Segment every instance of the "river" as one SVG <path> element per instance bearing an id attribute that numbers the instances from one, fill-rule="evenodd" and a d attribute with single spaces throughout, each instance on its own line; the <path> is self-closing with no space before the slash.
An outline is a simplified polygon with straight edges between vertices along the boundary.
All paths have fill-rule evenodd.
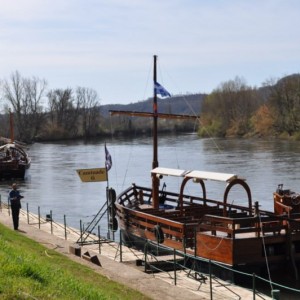
<path id="1" fill-rule="evenodd" d="M 87 183 L 81 182 L 76 170 L 83 169 L 104 167 L 105 163 L 104 141 L 83 142 L 79 141 L 52 143 L 36 143 L 30 146 L 28 151 L 32 159 L 32 163 L 24 181 L 18 182 L 20 190 L 25 197 L 23 203 L 23 208 L 28 204 L 30 212 L 37 213 L 39 206 L 42 216 L 49 214 L 51 209 L 55 221 L 62 222 L 65 214 L 68 225 L 79 228 L 80 220 L 85 224 L 91 221 L 93 217 L 106 201 L 106 186 L 114 188 L 117 194 L 133 183 L 144 186 L 150 186 L 151 181 L 150 174 L 152 163 L 152 137 L 138 138 L 133 139 L 112 138 L 106 141 L 108 150 L 111 154 L 113 165 L 108 174 L 109 178 L 108 182 L 95 182 Z M 158 155 L 160 167 L 178 168 L 186 170 L 198 170 L 231 173 L 236 174 L 247 180 L 252 192 L 253 201 L 258 201 L 263 209 L 273 210 L 273 193 L 281 182 L 284 186 L 300 193 L 300 142 L 273 140 L 249 139 L 199 139 L 196 134 L 185 134 L 160 137 Z M 224 183 L 212 184 L 208 183 L 207 192 L 209 198 L 215 198 L 222 197 L 225 187 Z M 7 201 L 7 196 L 12 182 L 2 181 L 0 185 L 0 193 L 3 201 Z M 164 177 L 161 182 L 166 182 L 167 189 L 174 191 L 179 191 L 180 181 L 171 182 L 170 178 Z M 232 202 L 243 205 L 246 198 L 242 191 L 233 191 Z M 197 194 L 200 190 L 198 186 L 192 184 L 187 187 L 189 192 Z M 100 225 L 102 230 L 107 230 L 106 220 L 102 220 Z"/>

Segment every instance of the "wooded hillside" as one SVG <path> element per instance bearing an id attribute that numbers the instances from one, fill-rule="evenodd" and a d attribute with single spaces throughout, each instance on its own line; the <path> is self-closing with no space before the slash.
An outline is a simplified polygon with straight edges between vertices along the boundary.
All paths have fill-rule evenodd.
<path id="1" fill-rule="evenodd" d="M 152 98 L 127 105 L 114 104 L 101 106 L 100 99 L 95 90 L 82 87 L 47 90 L 47 82 L 38 78 L 24 78 L 16 71 L 9 79 L 2 80 L 0 86 L 1 104 L 6 110 L 0 117 L 0 136 L 9 137 L 9 108 L 14 114 L 14 129 L 16 139 L 27 142 L 99 137 L 104 137 L 111 134 L 124 135 L 134 135 L 151 133 L 152 127 L 151 119 L 123 116 L 110 117 L 109 110 L 152 112 Z M 158 113 L 200 115 L 200 121 L 196 123 L 189 121 L 159 120 L 159 130 L 166 132 L 177 132 L 198 130 L 200 136 L 238 137 L 259 136 L 274 136 L 300 138 L 300 74 L 295 74 L 276 80 L 268 80 L 259 88 L 249 86 L 239 77 L 220 84 L 210 95 L 201 94 L 175 95 L 170 98 L 158 99 Z"/>

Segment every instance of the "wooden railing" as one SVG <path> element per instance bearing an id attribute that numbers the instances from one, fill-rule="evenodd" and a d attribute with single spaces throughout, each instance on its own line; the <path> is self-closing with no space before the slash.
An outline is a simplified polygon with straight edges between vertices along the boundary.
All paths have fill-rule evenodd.
<path id="1" fill-rule="evenodd" d="M 199 231 L 209 231 L 211 235 L 216 235 L 227 234 L 227 237 L 236 238 L 237 235 L 242 234 L 247 234 L 253 237 L 259 237 L 262 233 L 263 235 L 270 234 L 285 234 L 288 227 L 286 222 L 282 219 L 276 216 L 270 216 L 235 218 L 230 218 L 212 215 L 205 215 L 202 220 L 202 222 L 199 226 Z"/>

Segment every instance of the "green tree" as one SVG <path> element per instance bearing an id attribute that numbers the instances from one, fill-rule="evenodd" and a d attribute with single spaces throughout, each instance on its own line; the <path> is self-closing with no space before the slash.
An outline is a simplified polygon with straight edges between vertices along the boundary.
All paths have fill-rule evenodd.
<path id="1" fill-rule="evenodd" d="M 269 103 L 273 109 L 274 113 L 274 126 L 277 132 L 280 133 L 287 132 L 289 136 L 290 136 L 299 131 L 300 127 L 300 75 L 291 75 L 278 80 L 276 84 L 272 84 L 273 82 L 268 82 L 271 91 L 269 99 Z"/>
<path id="2" fill-rule="evenodd" d="M 207 132 L 212 135 L 223 136 L 242 136 L 248 133 L 251 129 L 251 124 L 250 120 L 252 115 L 259 106 L 259 102 L 256 90 L 247 86 L 244 80 L 236 76 L 235 80 L 231 80 L 223 83 L 208 96 L 205 99 L 202 106 L 202 115 L 201 113 L 202 127 L 200 133 L 202 135 L 207 135 Z"/>

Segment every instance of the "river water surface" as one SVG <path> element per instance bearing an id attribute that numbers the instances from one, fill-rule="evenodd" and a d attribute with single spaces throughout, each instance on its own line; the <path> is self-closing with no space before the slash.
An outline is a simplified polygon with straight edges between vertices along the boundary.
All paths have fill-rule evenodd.
<path id="1" fill-rule="evenodd" d="M 80 220 L 85 224 L 91 221 L 93 217 L 106 201 L 106 186 L 113 187 L 119 193 L 133 183 L 144 186 L 150 186 L 151 182 L 150 172 L 152 165 L 152 137 L 130 139 L 121 139 L 113 138 L 106 141 L 108 150 L 112 157 L 113 165 L 109 173 L 109 182 L 82 183 L 75 170 L 104 167 L 105 163 L 104 141 L 52 143 L 36 143 L 30 146 L 28 151 L 32 159 L 32 163 L 25 180 L 19 182 L 19 188 L 24 196 L 23 209 L 28 202 L 30 212 L 37 213 L 39 206 L 43 217 L 52 210 L 53 220 L 62 222 L 65 214 L 68 225 L 79 228 Z M 300 192 L 300 142 L 248 139 L 199 139 L 196 134 L 185 134 L 160 137 L 158 155 L 160 167 L 220 172 L 236 174 L 247 180 L 252 192 L 253 201 L 258 201 L 263 209 L 273 210 L 273 193 L 276 189 L 278 184 L 282 183 L 287 188 Z M 221 198 L 225 187 L 225 183 L 207 183 L 207 197 L 212 198 Z M 245 193 L 238 190 L 234 190 L 229 201 L 239 204 L 246 204 Z M 167 184 L 167 190 L 179 191 L 180 181 L 165 177 L 161 180 Z M 3 201 L 7 201 L 7 196 L 12 182 L 2 181 L 0 185 L 0 193 Z M 200 187 L 192 183 L 187 186 L 187 193 L 199 194 Z M 102 230 L 107 230 L 106 220 L 102 220 L 100 225 Z"/>

